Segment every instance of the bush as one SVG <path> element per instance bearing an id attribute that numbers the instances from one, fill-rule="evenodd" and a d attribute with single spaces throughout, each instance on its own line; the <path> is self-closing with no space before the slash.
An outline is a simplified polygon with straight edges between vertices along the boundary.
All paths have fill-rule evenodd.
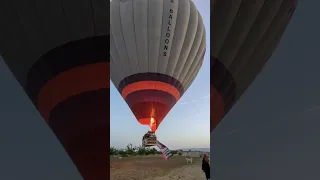
<path id="1" fill-rule="evenodd" d="M 161 154 L 161 152 L 154 148 L 151 148 L 139 146 L 134 146 L 130 143 L 126 146 L 127 147 L 123 149 L 112 147 L 110 147 L 110 155 L 119 155 L 123 157 L 134 156 L 138 155 L 143 156 L 153 155 L 157 154 Z"/>
<path id="2" fill-rule="evenodd" d="M 178 152 L 176 151 L 171 151 L 172 155 L 178 154 Z"/>
<path id="3" fill-rule="evenodd" d="M 110 147 L 110 155 L 117 155 L 118 154 L 118 150 L 116 148 L 112 147 Z"/>

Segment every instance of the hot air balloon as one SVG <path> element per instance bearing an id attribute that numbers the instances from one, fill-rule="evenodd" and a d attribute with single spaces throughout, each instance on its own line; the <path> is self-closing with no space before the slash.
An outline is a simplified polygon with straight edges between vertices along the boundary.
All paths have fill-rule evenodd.
<path id="1" fill-rule="evenodd" d="M 211 6 L 211 35 L 212 39 L 211 54 L 211 111 L 211 133 L 219 123 L 250 85 L 262 69 L 265 63 L 269 60 L 276 48 L 295 10 L 297 2 L 296 0 L 279 0 L 275 1 L 259 0 L 213 0 Z"/>
<path id="2" fill-rule="evenodd" d="M 130 108 L 140 124 L 150 126 L 151 130 L 147 135 L 153 136 L 157 129 L 168 113 L 189 87 L 200 70 L 205 52 L 206 42 L 205 38 L 206 34 L 202 18 L 192 0 L 111 0 L 110 19 L 111 23 L 110 38 L 111 80 Z"/>
<path id="3" fill-rule="evenodd" d="M 5 0 L 0 2 L 0 54 L 14 75 L 61 143 L 85 180 L 107 179 L 109 175 L 107 170 L 109 166 L 109 98 L 109 9 L 107 1 L 60 1 L 36 0 L 32 2 L 21 0 L 13 1 Z"/>

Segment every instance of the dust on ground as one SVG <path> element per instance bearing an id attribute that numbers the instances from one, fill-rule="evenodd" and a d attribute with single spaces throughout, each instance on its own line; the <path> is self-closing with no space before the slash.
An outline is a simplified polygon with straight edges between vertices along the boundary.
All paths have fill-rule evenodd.
<path id="1" fill-rule="evenodd" d="M 206 179 L 204 174 L 201 169 L 201 165 L 200 158 L 193 158 L 193 163 L 188 165 L 184 157 L 180 156 L 176 156 L 172 157 L 165 161 L 161 155 L 159 156 L 147 156 L 123 157 L 122 159 L 114 158 L 110 158 L 110 179 L 113 180 L 167 180 L 181 180 L 179 179 L 188 180 L 202 180 Z"/>

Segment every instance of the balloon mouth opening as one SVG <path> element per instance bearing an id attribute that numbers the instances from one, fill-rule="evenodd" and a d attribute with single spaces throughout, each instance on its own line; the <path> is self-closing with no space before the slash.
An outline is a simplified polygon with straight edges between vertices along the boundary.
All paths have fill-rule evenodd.
<path id="1" fill-rule="evenodd" d="M 150 127 L 150 131 L 153 132 L 155 132 L 157 130 L 157 126 L 156 122 L 157 122 L 155 118 L 151 117 L 152 118 L 142 118 L 138 120 L 139 123 L 143 125 L 146 125 Z"/>

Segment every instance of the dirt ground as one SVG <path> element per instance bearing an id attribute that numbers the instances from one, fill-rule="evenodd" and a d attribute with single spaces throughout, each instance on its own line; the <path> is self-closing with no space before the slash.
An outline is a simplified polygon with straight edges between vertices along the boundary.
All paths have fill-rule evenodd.
<path id="1" fill-rule="evenodd" d="M 181 179 L 186 180 L 205 180 L 205 176 L 201 169 L 200 158 L 193 158 L 193 165 L 187 165 L 186 162 L 185 157 L 179 156 L 172 157 L 165 161 L 161 155 L 160 156 L 140 157 L 125 157 L 121 159 L 115 158 L 111 158 L 110 166 L 111 180 L 161 180 L 177 180 Z"/>

